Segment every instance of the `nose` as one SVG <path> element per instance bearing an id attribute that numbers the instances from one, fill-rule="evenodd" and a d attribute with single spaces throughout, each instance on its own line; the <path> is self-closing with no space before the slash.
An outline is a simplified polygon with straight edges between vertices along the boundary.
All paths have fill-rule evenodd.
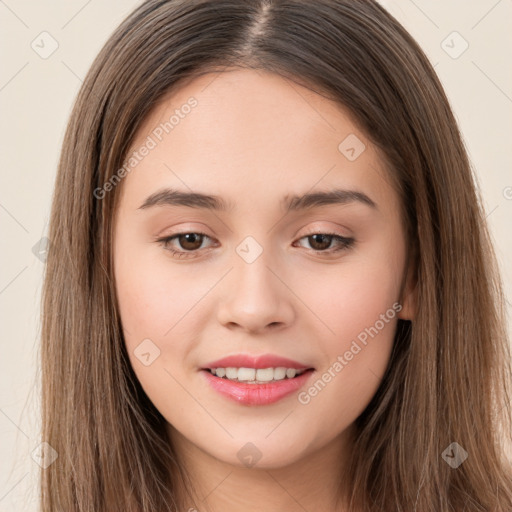
<path id="1" fill-rule="evenodd" d="M 293 301 L 294 295 L 285 275 L 279 271 L 277 264 L 273 264 L 267 251 L 263 252 L 255 261 L 248 263 L 236 254 L 233 260 L 234 267 L 227 277 L 227 281 L 221 288 L 219 297 L 218 314 L 218 321 L 225 327 L 253 333 L 258 333 L 290 326 L 295 316 Z"/>

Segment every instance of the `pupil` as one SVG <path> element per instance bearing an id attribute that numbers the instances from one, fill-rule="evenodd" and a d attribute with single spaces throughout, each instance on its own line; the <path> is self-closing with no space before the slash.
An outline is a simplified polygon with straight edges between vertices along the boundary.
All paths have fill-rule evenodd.
<path id="1" fill-rule="evenodd" d="M 202 236 L 195 233 L 188 233 L 184 235 L 182 235 L 182 240 L 184 237 L 185 241 L 183 244 L 180 240 L 180 243 L 184 249 L 195 249 L 198 247 L 194 247 L 194 244 L 198 245 L 197 244 L 197 240 L 194 241 L 194 238 Z M 191 243 L 192 247 L 186 245 Z"/>
<path id="2" fill-rule="evenodd" d="M 329 240 L 330 236 L 331 235 L 316 234 L 314 235 L 312 235 L 315 244 L 319 243 L 321 245 L 325 245 L 325 247 L 320 247 L 324 249 L 327 248 L 330 244 L 330 242 L 328 241 L 326 242 L 325 240 L 322 244 L 321 238 L 322 239 Z M 317 237 L 320 238 L 320 241 L 318 242 L 316 241 Z"/>

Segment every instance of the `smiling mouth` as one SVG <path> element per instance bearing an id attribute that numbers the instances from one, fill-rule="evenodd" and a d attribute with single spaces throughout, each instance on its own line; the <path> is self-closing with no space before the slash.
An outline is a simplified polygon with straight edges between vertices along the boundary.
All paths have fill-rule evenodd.
<path id="1" fill-rule="evenodd" d="M 313 371 L 313 368 L 301 369 L 281 367 L 257 368 L 259 369 L 243 367 L 237 368 L 231 367 L 225 368 L 208 368 L 202 369 L 223 380 L 246 384 L 271 384 L 294 379 L 307 372 Z"/>

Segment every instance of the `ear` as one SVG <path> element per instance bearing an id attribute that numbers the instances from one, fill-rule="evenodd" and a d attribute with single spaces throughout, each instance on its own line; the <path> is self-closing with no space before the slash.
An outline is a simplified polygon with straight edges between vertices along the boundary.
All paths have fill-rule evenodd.
<path id="1" fill-rule="evenodd" d="M 411 262 L 408 266 L 406 275 L 403 283 L 399 302 L 402 306 L 402 308 L 398 313 L 397 318 L 405 320 L 414 320 L 417 313 L 417 279 Z"/>

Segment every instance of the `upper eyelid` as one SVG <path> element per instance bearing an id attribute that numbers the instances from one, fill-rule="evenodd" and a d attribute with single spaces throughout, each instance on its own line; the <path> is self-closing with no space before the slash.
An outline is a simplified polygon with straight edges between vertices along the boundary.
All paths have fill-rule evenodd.
<path id="1" fill-rule="evenodd" d="M 352 238 L 353 236 L 350 229 L 345 226 L 338 225 L 338 228 L 324 227 L 320 227 L 314 226 L 308 229 L 306 233 L 301 236 L 309 236 L 312 234 L 330 234 L 342 237 L 343 238 Z M 157 238 L 169 238 L 174 236 L 192 233 L 199 234 L 206 236 L 210 238 L 216 238 L 210 235 L 203 230 L 205 228 L 197 228 L 199 229 L 185 227 L 179 231 L 165 235 L 167 234 L 158 235 Z M 345 235 L 339 232 L 342 228 L 349 232 Z M 296 237 L 300 231 L 300 230 L 295 231 Z M 316 222 L 322 222 L 317 220 Z"/>
<path id="2" fill-rule="evenodd" d="M 332 236 L 336 236 L 347 239 L 350 238 L 354 238 L 350 235 L 343 235 L 338 233 L 334 230 L 326 229 L 313 229 L 299 237 L 299 239 L 316 234 L 324 234 Z M 207 237 L 211 239 L 215 238 L 206 233 L 199 230 L 195 230 L 185 230 L 174 233 L 167 235 L 156 236 L 157 239 L 169 239 L 174 238 L 181 235 L 190 234 L 196 234 Z"/>

